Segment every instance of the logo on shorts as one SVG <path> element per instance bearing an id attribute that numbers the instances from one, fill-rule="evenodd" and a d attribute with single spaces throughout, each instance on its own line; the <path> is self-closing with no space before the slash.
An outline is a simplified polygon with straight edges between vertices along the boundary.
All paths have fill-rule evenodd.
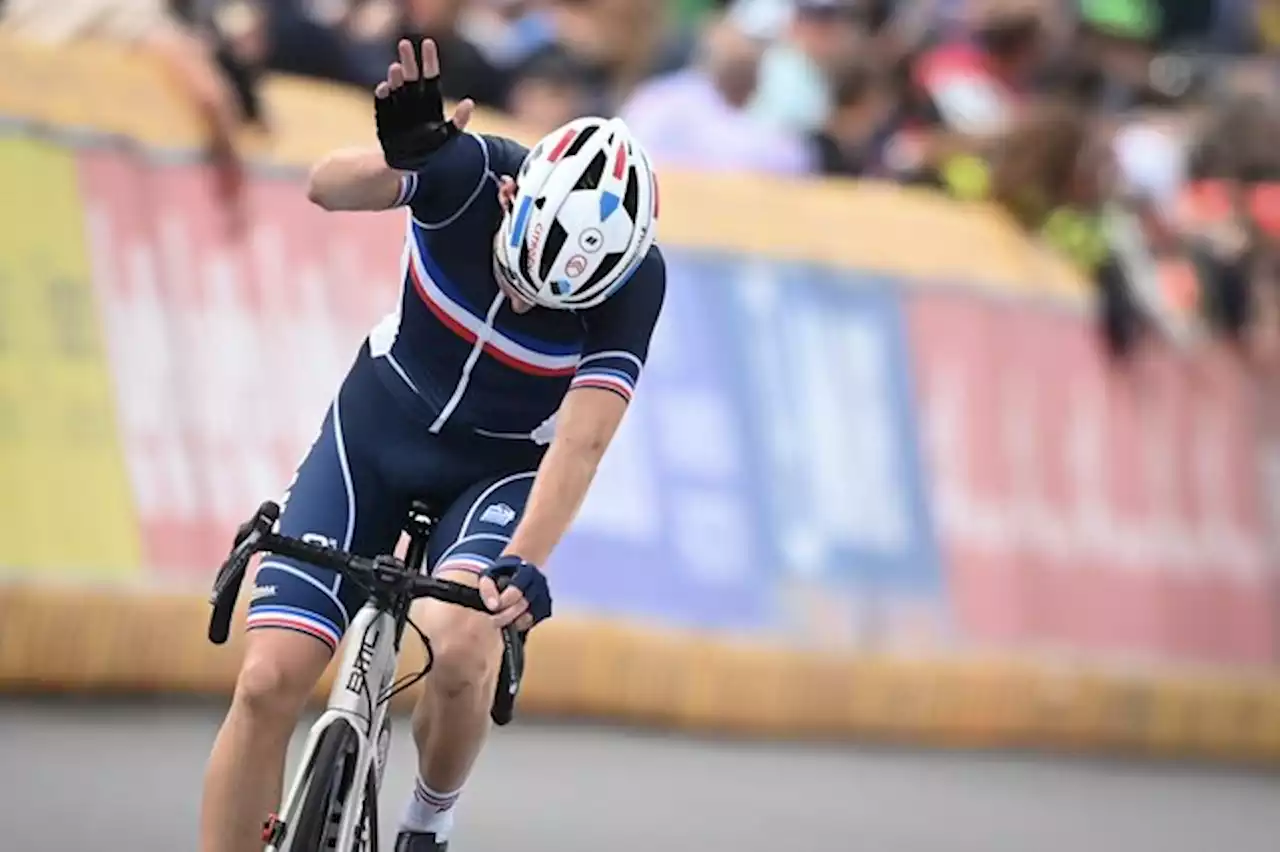
<path id="1" fill-rule="evenodd" d="M 267 585 L 263 586 L 255 585 L 250 597 L 250 601 L 256 601 L 265 598 L 274 597 L 277 593 L 277 587 L 274 585 Z"/>
<path id="2" fill-rule="evenodd" d="M 488 523 L 503 527 L 509 525 L 516 516 L 515 510 L 505 503 L 491 504 L 485 509 L 480 518 L 481 522 Z"/>

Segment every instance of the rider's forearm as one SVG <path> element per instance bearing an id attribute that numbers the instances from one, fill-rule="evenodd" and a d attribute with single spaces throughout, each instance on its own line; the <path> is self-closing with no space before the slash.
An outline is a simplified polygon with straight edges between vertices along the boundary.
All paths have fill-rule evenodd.
<path id="1" fill-rule="evenodd" d="M 336 211 L 373 211 L 389 209 L 401 200 L 404 174 L 389 167 L 379 147 L 338 149 L 329 154 L 313 166 L 308 179 L 307 194 L 310 201 L 327 210 Z"/>
<path id="2" fill-rule="evenodd" d="M 551 553 L 570 526 L 587 493 L 605 449 L 605 442 L 568 438 L 553 441 L 538 470 L 523 517 L 503 555 L 514 555 L 540 566 L 544 565 Z"/>

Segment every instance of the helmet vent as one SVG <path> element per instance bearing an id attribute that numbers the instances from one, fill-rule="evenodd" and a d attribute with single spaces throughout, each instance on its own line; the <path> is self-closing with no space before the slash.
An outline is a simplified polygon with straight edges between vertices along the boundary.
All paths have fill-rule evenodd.
<path id="1" fill-rule="evenodd" d="M 551 268 L 555 260 L 559 255 L 568 237 L 567 230 L 557 221 L 552 221 L 546 242 L 542 252 L 538 279 L 545 279 L 549 276 Z"/>
<path id="2" fill-rule="evenodd" d="M 638 177 L 636 169 L 633 165 L 629 170 L 628 177 L 628 182 L 623 202 L 624 209 L 630 218 L 632 222 L 638 221 Z"/>
<path id="3" fill-rule="evenodd" d="M 602 279 L 612 272 L 622 260 L 623 254 L 619 252 L 606 254 L 600 265 L 581 289 L 588 289 L 599 283 Z"/>
<path id="4" fill-rule="evenodd" d="M 584 146 L 587 141 L 598 131 L 599 127 L 595 125 L 587 127 L 580 133 L 567 150 L 564 155 L 566 157 L 571 157 L 578 153 Z"/>
<path id="5" fill-rule="evenodd" d="M 575 190 L 592 190 L 598 188 L 607 165 L 607 157 L 605 151 L 600 151 L 593 159 L 590 165 L 582 175 L 574 187 Z"/>
<path id="6" fill-rule="evenodd" d="M 521 243 L 519 259 L 519 267 L 527 280 L 533 280 L 534 276 L 530 267 L 530 254 L 527 240 L 522 240 Z"/>

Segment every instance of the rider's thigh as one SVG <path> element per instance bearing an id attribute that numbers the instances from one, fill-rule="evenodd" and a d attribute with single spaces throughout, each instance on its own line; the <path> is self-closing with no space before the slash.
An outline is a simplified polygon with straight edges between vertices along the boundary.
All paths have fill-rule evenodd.
<path id="1" fill-rule="evenodd" d="M 289 630 L 255 630 L 247 633 L 245 653 L 237 681 L 233 701 L 237 708 L 251 718 L 265 724 L 275 724 L 292 727 L 304 708 L 305 704 L 331 657 L 328 647 L 305 634 Z"/>
<path id="2" fill-rule="evenodd" d="M 498 558 L 509 543 L 511 535 L 521 520 L 536 474 L 535 468 L 487 478 L 474 484 L 460 495 L 441 516 L 433 531 L 427 561 L 432 574 L 442 575 L 446 572 L 460 582 L 465 581 L 456 574 L 469 574 L 476 577 Z"/>
<path id="3" fill-rule="evenodd" d="M 535 474 L 533 469 L 490 478 L 475 484 L 460 496 L 442 516 L 433 533 L 428 562 L 434 575 L 473 587 L 477 585 L 480 573 L 501 555 L 522 515 Z M 431 639 L 435 662 L 432 673 L 435 688 L 442 690 L 462 690 L 490 684 L 496 675 L 501 661 L 501 637 L 489 615 L 434 601 L 419 601 L 419 623 Z"/>
<path id="4" fill-rule="evenodd" d="M 327 412 L 318 436 L 297 471 L 284 500 L 277 528 L 281 534 L 370 557 L 389 552 L 395 547 L 409 505 L 405 495 L 385 483 L 378 452 L 394 422 L 389 402 L 380 398 L 370 385 L 379 381 L 354 369 Z M 306 634 L 334 651 L 367 594 L 331 570 L 266 552 L 256 575 L 246 624 L 249 631 L 285 630 Z"/>
<path id="5" fill-rule="evenodd" d="M 277 529 L 281 534 L 371 557 L 394 550 L 407 509 L 405 495 L 385 484 L 377 453 L 393 423 L 388 401 L 378 395 L 377 378 L 363 373 L 356 364 L 327 412 L 318 436 L 300 465 L 284 502 Z M 266 552 L 257 573 L 246 620 L 248 650 L 237 691 L 241 706 L 262 714 L 297 713 L 367 595 L 356 583 L 347 581 L 333 571 Z"/>

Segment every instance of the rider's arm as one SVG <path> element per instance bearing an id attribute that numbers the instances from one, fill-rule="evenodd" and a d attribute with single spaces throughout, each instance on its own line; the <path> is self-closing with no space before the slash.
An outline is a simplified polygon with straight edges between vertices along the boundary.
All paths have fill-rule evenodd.
<path id="1" fill-rule="evenodd" d="M 615 393 L 595 388 L 578 388 L 568 394 L 557 416 L 555 436 L 537 472 L 524 515 L 504 553 L 517 555 L 534 564 L 543 565 L 577 514 L 603 455 L 621 421 L 627 407 L 626 401 Z"/>
<path id="2" fill-rule="evenodd" d="M 665 268 L 660 254 L 655 249 L 624 288 L 599 307 L 584 314 L 588 339 L 578 370 L 556 418 L 554 438 L 537 472 L 525 511 L 504 553 L 543 566 L 576 516 L 600 462 L 621 421 L 636 386 L 665 294 Z"/>
<path id="3" fill-rule="evenodd" d="M 429 227 L 441 224 L 460 212 L 482 193 L 495 162 L 520 161 L 522 149 L 507 139 L 463 133 L 434 154 L 419 172 L 402 172 L 388 167 L 380 147 L 338 149 L 319 161 L 311 170 L 308 183 L 308 198 L 323 209 L 334 211 L 379 211 L 407 205 L 419 224 Z M 515 155 L 507 149 L 514 145 Z"/>
<path id="4" fill-rule="evenodd" d="M 335 211 L 377 211 L 389 209 L 402 203 L 412 177 L 387 166 L 380 147 L 365 148 L 347 148 L 333 151 L 314 165 L 310 172 L 307 189 L 308 200 L 326 210 Z"/>

